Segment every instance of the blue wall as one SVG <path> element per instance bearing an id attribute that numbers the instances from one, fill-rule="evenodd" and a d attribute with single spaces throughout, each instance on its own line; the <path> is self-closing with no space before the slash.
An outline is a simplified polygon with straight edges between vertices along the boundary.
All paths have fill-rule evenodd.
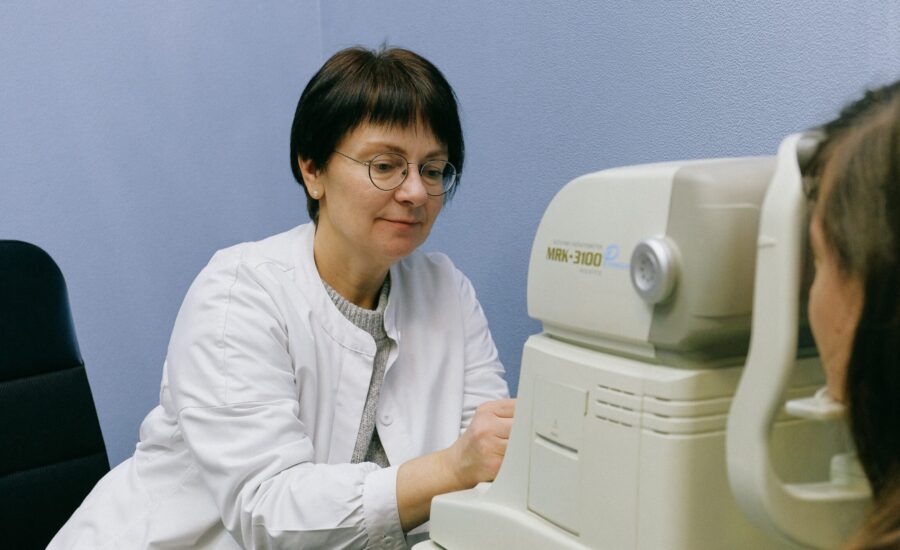
<path id="1" fill-rule="evenodd" d="M 131 454 L 141 418 L 156 404 L 160 371 L 172 322 L 189 283 L 216 248 L 274 233 L 306 220 L 303 198 L 288 172 L 287 137 L 295 103 L 304 84 L 327 56 L 345 45 L 402 45 L 423 53 L 443 70 L 460 95 L 468 155 L 461 189 L 438 223 L 427 247 L 446 251 L 473 280 L 488 316 L 514 389 L 523 340 L 540 326 L 526 315 L 525 286 L 531 241 L 543 210 L 558 189 L 576 175 L 612 166 L 683 158 L 774 153 L 781 136 L 826 120 L 864 89 L 900 76 L 900 8 L 893 2 L 829 0 L 790 7 L 784 2 L 600 2 L 557 0 L 530 3 L 415 0 L 387 2 L 273 2 L 35 3 L 23 1 L 0 4 L 0 237 L 34 241 L 48 250 L 66 273 L 79 337 L 113 464 Z"/>

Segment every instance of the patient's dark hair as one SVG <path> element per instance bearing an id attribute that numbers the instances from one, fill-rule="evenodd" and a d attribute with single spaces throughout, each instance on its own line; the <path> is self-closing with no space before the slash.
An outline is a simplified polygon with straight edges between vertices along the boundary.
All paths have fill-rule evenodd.
<path id="1" fill-rule="evenodd" d="M 309 81 L 298 102 L 291 131 L 290 146 L 291 166 L 295 179 L 306 191 L 308 212 L 311 219 L 317 222 L 319 201 L 310 196 L 302 177 L 298 159 L 311 160 L 317 169 L 325 167 L 335 148 L 346 135 L 363 123 L 409 128 L 421 121 L 448 150 L 448 159 L 461 174 L 464 160 L 464 144 L 455 93 L 441 72 L 430 62 L 412 51 L 399 48 L 383 48 L 374 52 L 357 46 L 339 51 L 331 57 Z"/>
<path id="2" fill-rule="evenodd" d="M 873 490 L 875 507 L 865 525 L 850 542 L 850 548 L 900 548 L 900 86 L 899 82 L 868 92 L 863 97 L 845 108 L 839 117 L 822 128 L 825 136 L 812 163 L 813 178 L 825 192 L 819 205 L 825 242 L 836 254 L 840 268 L 846 275 L 857 278 L 864 284 L 864 302 L 847 369 L 845 394 L 847 398 L 851 430 L 859 457 Z"/>

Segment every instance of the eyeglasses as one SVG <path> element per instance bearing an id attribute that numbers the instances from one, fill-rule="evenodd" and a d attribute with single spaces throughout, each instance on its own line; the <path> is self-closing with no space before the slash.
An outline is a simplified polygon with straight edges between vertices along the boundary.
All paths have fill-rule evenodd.
<path id="1" fill-rule="evenodd" d="M 367 166 L 369 178 L 376 188 L 386 191 L 392 190 L 400 186 L 408 176 L 409 171 L 408 166 L 417 164 L 408 162 L 406 158 L 397 153 L 383 153 L 377 155 L 369 161 L 361 161 L 353 158 L 339 151 L 335 150 L 334 152 L 356 163 Z M 430 160 L 420 165 L 418 170 L 428 196 L 441 196 L 450 192 L 458 181 L 459 174 L 450 162 L 441 160 Z"/>

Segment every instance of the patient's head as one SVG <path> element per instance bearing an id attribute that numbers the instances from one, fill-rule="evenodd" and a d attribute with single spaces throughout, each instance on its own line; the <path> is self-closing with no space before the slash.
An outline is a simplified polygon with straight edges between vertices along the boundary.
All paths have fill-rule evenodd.
<path id="1" fill-rule="evenodd" d="M 825 137 L 812 163 L 814 208 L 809 235 L 816 259 L 816 274 L 810 294 L 809 312 L 811 325 L 827 375 L 830 393 L 849 404 L 852 429 L 861 460 L 877 497 L 893 480 L 900 479 L 900 463 L 900 86 L 900 82 L 870 92 L 843 110 L 840 117 L 823 127 Z"/>

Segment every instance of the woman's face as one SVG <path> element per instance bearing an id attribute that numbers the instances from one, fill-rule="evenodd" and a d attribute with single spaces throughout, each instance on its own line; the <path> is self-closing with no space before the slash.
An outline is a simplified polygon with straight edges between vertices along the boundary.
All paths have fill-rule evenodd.
<path id="1" fill-rule="evenodd" d="M 363 124 L 351 132 L 338 143 L 336 150 L 359 161 L 367 162 L 378 154 L 391 152 L 398 153 L 417 166 L 410 166 L 407 177 L 399 187 L 389 191 L 376 188 L 369 178 L 367 166 L 333 153 L 323 170 L 314 171 L 307 161 L 301 161 L 304 179 L 311 193 L 317 193 L 320 206 L 316 237 L 324 245 L 317 248 L 317 262 L 326 261 L 376 274 L 385 270 L 394 262 L 410 254 L 426 240 L 443 204 L 444 196 L 428 196 L 417 167 L 431 159 L 447 160 L 447 149 L 439 143 L 431 131 L 421 124 L 407 128 L 379 126 Z M 329 257 L 320 259 L 319 251 Z"/>
<path id="2" fill-rule="evenodd" d="M 862 284 L 857 277 L 844 273 L 840 268 L 836 254 L 826 243 L 823 232 L 821 208 L 817 207 L 810 224 L 810 242 L 815 262 L 815 276 L 810 290 L 808 311 L 810 324 L 825 372 L 829 395 L 839 401 L 844 401 L 845 380 L 856 329 L 862 310 L 864 293 Z"/>

